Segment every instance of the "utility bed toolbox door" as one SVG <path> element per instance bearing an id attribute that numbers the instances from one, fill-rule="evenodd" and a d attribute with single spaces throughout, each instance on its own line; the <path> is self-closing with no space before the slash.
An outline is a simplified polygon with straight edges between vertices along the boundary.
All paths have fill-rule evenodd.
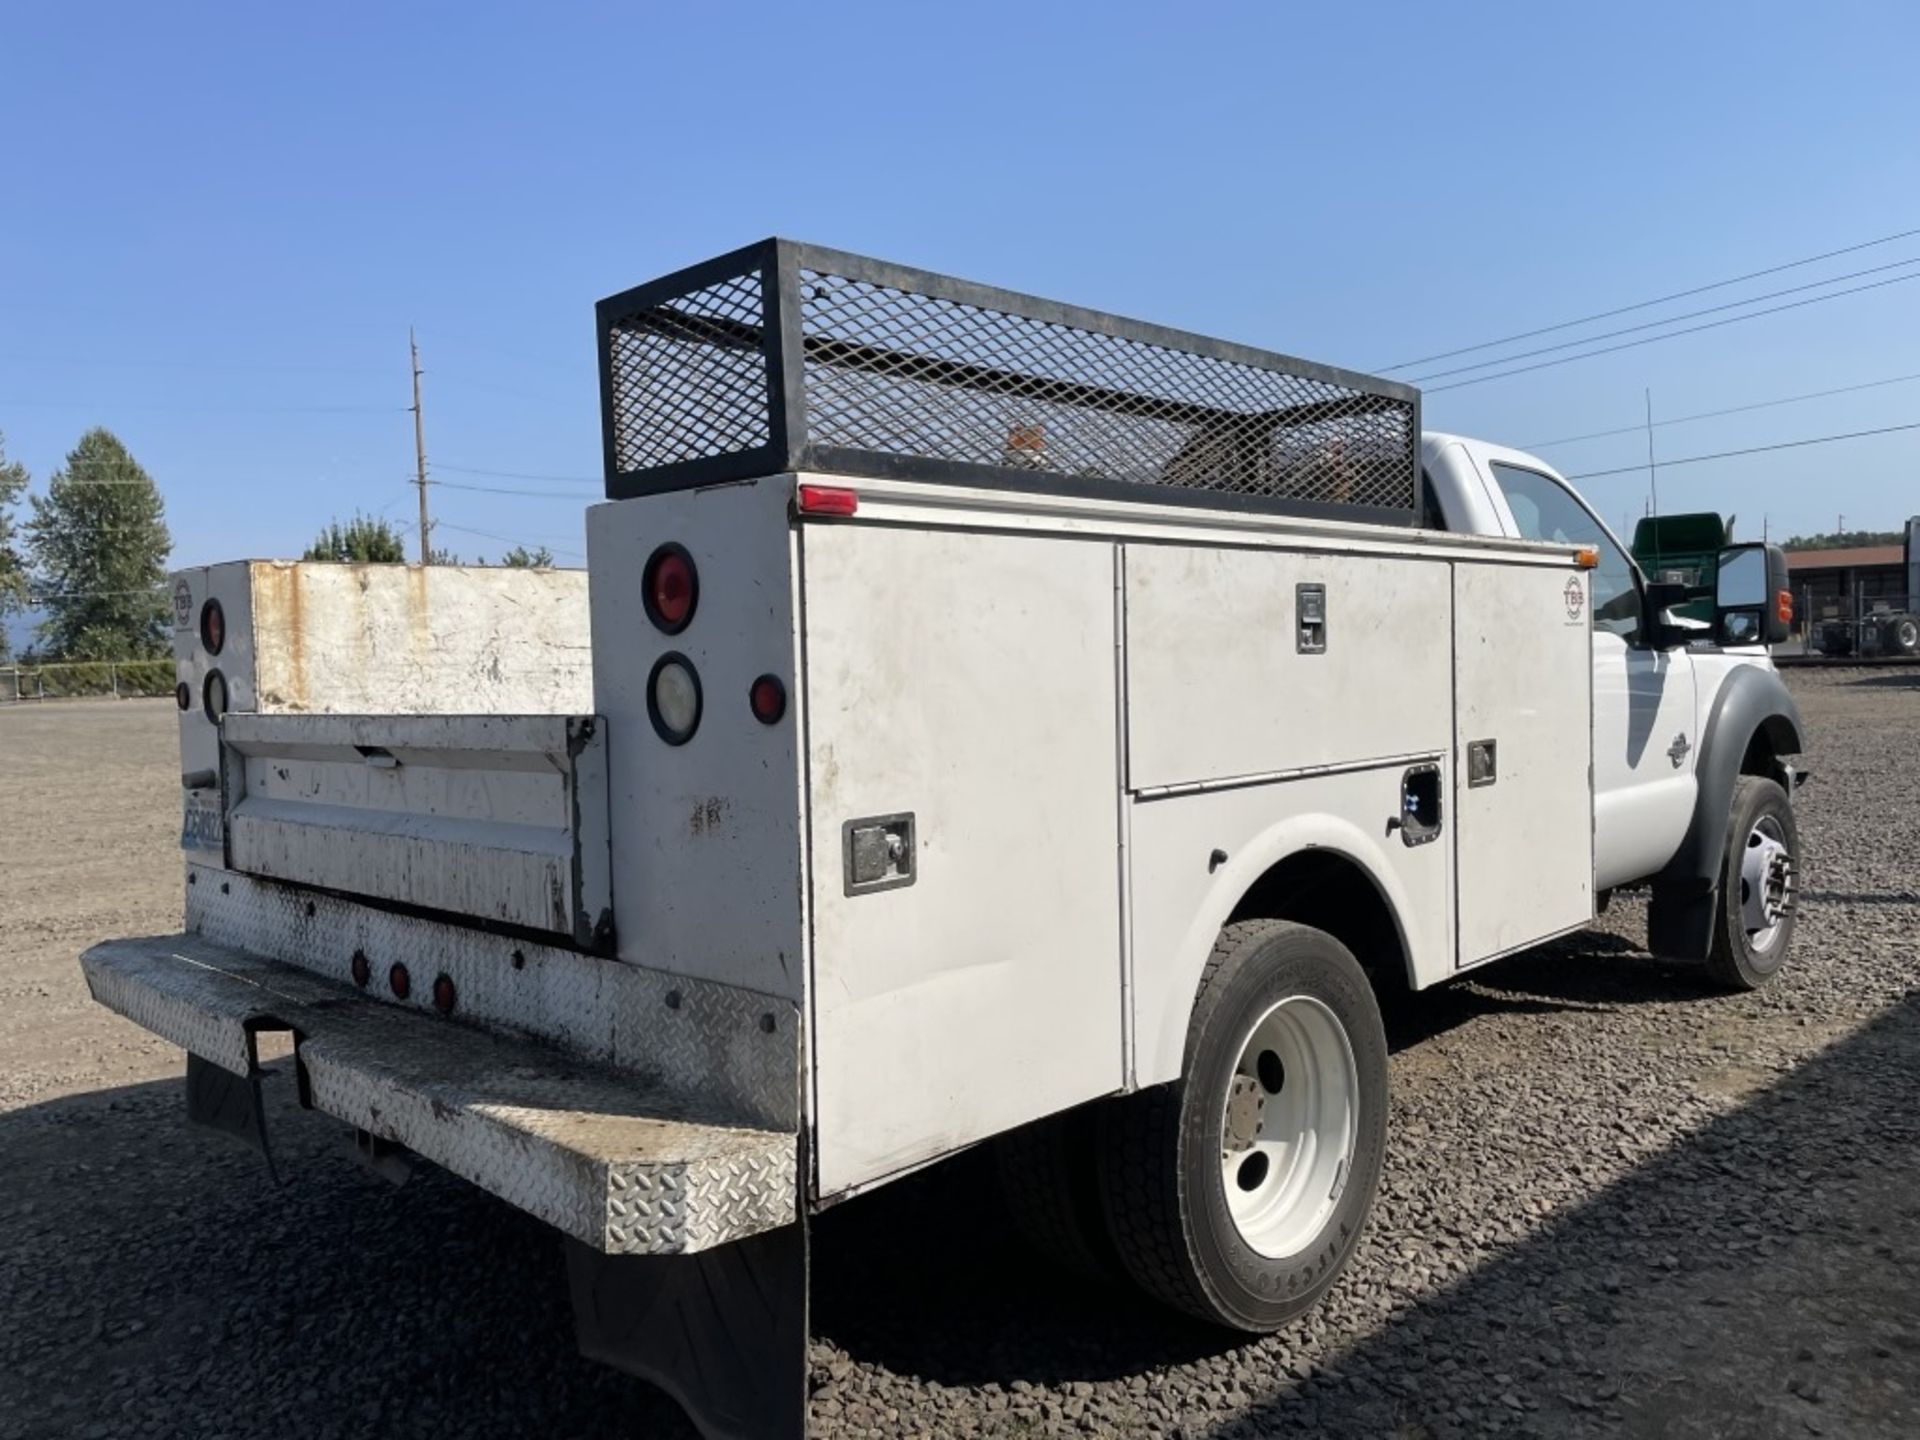
<path id="1" fill-rule="evenodd" d="M 222 786 L 229 865 L 260 876 L 562 935 L 580 945 L 606 945 L 612 934 L 603 725 L 593 716 L 545 715 L 426 716 L 267 715 L 235 713 L 222 722 Z"/>
<path id="2" fill-rule="evenodd" d="M 1590 611 L 1586 573 L 1558 567 L 1461 562 L 1454 565 L 1455 757 L 1458 965 L 1473 964 L 1586 924 L 1593 915 L 1592 676 Z"/>

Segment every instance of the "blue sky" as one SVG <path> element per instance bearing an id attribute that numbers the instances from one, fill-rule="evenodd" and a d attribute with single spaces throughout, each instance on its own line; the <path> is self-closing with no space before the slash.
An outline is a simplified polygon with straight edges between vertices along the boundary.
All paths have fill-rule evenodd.
<path id="1" fill-rule="evenodd" d="M 438 542 L 471 556 L 523 539 L 574 557 L 594 485 L 475 476 L 475 469 L 593 478 L 600 463 L 590 315 L 595 298 L 767 234 L 786 234 L 1359 368 L 1377 368 L 1920 226 L 1920 9 L 1904 5 L 1045 6 L 984 3 L 958 7 L 15 5 L 0 26 L 0 421 L 11 452 L 43 479 L 88 424 L 117 430 L 163 486 L 179 562 L 296 552 L 335 514 L 413 515 L 406 327 L 420 328 Z M 1649 386 L 1658 418 L 1920 372 L 1920 279 L 1714 331 L 1428 397 L 1427 424 L 1521 444 L 1635 423 Z M 1670 470 L 1662 506 L 1739 511 L 1742 532 L 1892 525 L 1920 506 L 1920 431 Z M 1920 420 L 1920 381 L 1660 430 L 1659 453 L 1673 457 Z M 1668 308 L 1673 311 L 1920 256 L 1920 236 Z M 1572 472 L 1641 462 L 1643 435 L 1542 450 Z M 1598 479 L 1585 486 L 1614 523 L 1641 512 L 1645 475 Z M 538 490 L 534 497 L 454 490 L 452 482 Z"/>

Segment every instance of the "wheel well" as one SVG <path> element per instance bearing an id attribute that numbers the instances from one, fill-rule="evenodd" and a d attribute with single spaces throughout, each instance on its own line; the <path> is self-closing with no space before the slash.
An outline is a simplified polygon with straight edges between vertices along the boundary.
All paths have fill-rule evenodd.
<path id="1" fill-rule="evenodd" d="M 1230 915 L 1230 921 L 1261 918 L 1289 921 L 1318 928 L 1335 937 L 1352 952 L 1379 991 L 1393 993 L 1410 990 L 1408 958 L 1392 909 L 1365 868 L 1337 851 L 1318 849 L 1299 852 L 1275 864 L 1251 886 Z"/>
<path id="2" fill-rule="evenodd" d="M 1762 720 L 1750 738 L 1739 767 L 1740 774 L 1773 779 L 1785 784 L 1786 770 L 1782 755 L 1797 753 L 1799 746 L 1791 725 L 1783 716 L 1773 715 Z"/>

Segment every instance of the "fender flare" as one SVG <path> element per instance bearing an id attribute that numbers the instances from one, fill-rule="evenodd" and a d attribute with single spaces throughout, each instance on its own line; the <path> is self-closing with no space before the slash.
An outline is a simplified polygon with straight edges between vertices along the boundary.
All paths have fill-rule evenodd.
<path id="1" fill-rule="evenodd" d="M 1298 854 L 1315 851 L 1336 855 L 1366 876 L 1389 913 L 1406 956 L 1409 987 L 1419 988 L 1451 973 L 1451 952 L 1428 959 L 1416 933 L 1409 933 L 1407 920 L 1413 901 L 1390 867 L 1381 862 L 1374 839 L 1354 823 L 1325 813 L 1311 812 L 1281 819 L 1243 842 L 1216 876 L 1192 918 L 1159 986 L 1160 1003 L 1136 1015 L 1135 1081 L 1140 1087 L 1178 1078 L 1182 1072 L 1189 1023 L 1204 969 L 1222 928 L 1257 883 L 1276 866 Z"/>
<path id="2" fill-rule="evenodd" d="M 1648 948 L 1655 954 L 1674 959 L 1705 959 L 1712 942 L 1715 907 L 1725 855 L 1727 818 L 1743 760 L 1756 734 L 1764 731 L 1776 756 L 1802 753 L 1804 730 L 1798 706 L 1776 670 L 1743 664 L 1727 672 L 1703 728 L 1696 768 L 1697 796 L 1691 823 L 1676 853 L 1653 879 L 1648 922 Z"/>

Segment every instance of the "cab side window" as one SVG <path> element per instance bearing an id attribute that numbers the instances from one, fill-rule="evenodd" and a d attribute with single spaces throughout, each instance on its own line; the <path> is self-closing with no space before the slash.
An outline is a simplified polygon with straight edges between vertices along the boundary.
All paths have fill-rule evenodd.
<path id="1" fill-rule="evenodd" d="M 1578 499 L 1558 482 L 1539 472 L 1495 461 L 1490 467 L 1523 538 L 1562 544 L 1596 546 L 1600 559 L 1592 577 L 1593 627 L 1631 639 L 1638 632 L 1641 616 L 1641 600 L 1631 561 Z"/>

